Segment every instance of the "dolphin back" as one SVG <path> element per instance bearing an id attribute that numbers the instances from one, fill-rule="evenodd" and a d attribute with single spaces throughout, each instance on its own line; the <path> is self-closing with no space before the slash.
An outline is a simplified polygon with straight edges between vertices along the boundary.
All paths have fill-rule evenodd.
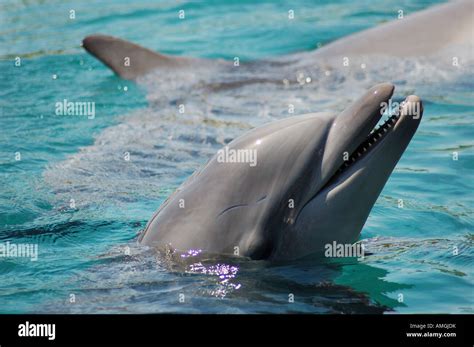
<path id="1" fill-rule="evenodd" d="M 148 49 L 128 41 L 123 40 L 115 37 L 104 35 L 89 35 L 83 41 L 83 46 L 90 54 L 94 56 L 106 65 L 122 78 L 132 80 L 153 70 L 161 67 L 170 68 L 179 67 L 185 65 L 187 59 L 178 57 L 172 58 L 162 54 L 154 52 Z"/>

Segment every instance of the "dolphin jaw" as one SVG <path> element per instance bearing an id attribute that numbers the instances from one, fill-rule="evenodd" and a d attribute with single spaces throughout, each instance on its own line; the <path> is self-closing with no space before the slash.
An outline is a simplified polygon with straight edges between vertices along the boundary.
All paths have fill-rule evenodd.
<path id="1" fill-rule="evenodd" d="M 371 163 L 373 154 L 379 150 L 387 140 L 397 136 L 396 132 L 403 124 L 407 122 L 415 115 L 411 114 L 407 114 L 407 105 L 418 103 L 421 105 L 421 99 L 416 96 L 412 95 L 407 97 L 405 101 L 401 104 L 396 113 L 388 117 L 383 124 L 377 126 L 372 129 L 365 139 L 341 166 L 329 180 L 320 190 L 318 193 L 328 189 L 330 187 L 336 185 L 340 182 L 352 176 L 362 166 L 367 166 L 371 164 L 377 165 L 377 163 Z M 419 124 L 421 119 L 421 114 L 423 110 L 421 106 L 419 117 L 415 118 L 417 122 L 412 122 L 405 131 L 415 131 Z M 393 158 L 392 163 L 395 165 L 399 158 Z M 404 143 L 400 143 L 400 147 L 404 146 Z M 410 136 L 408 143 L 411 138 Z"/>
<path id="2" fill-rule="evenodd" d="M 384 183 L 387 181 L 390 174 L 413 135 L 421 119 L 421 115 L 423 110 L 421 106 L 419 117 L 416 122 L 407 123 L 411 119 L 413 115 L 407 113 L 407 105 L 410 103 L 418 103 L 421 105 L 421 100 L 416 96 L 408 96 L 400 106 L 397 112 L 386 119 L 384 123 L 371 129 L 367 129 L 365 137 L 351 154 L 332 175 L 326 182 L 302 207 L 299 211 L 298 215 L 310 202 L 319 196 L 323 196 L 328 192 L 339 186 L 352 177 L 362 168 L 371 168 L 372 165 L 385 165 L 388 167 L 392 167 L 384 179 Z M 393 145 L 398 147 L 396 151 L 399 155 L 397 156 L 385 158 L 384 163 L 373 160 L 379 150 L 383 149 L 385 143 L 392 139 L 399 142 Z M 403 139 L 405 133 L 409 132 L 409 138 Z M 408 125 L 404 129 L 398 130 L 404 124 Z M 382 113 L 380 113 L 377 120 L 379 121 L 382 117 Z M 384 101 L 388 103 L 391 97 L 391 95 Z M 355 135 L 353 140 L 357 141 L 356 138 L 361 138 Z"/>
<path id="3" fill-rule="evenodd" d="M 389 83 L 381 83 L 371 88 L 362 96 L 356 100 L 334 119 L 329 133 L 327 138 L 321 168 L 321 178 L 325 185 L 344 164 L 344 155 L 348 154 L 352 155 L 363 141 L 367 139 L 367 135 L 372 131 L 382 116 L 380 111 L 382 103 L 387 103 L 393 94 L 394 88 L 393 84 Z"/>
<path id="4" fill-rule="evenodd" d="M 339 174 L 350 168 L 352 164 L 361 159 L 365 156 L 370 155 L 371 151 L 379 145 L 385 138 L 388 134 L 392 132 L 395 126 L 398 122 L 400 118 L 399 115 L 394 114 L 387 119 L 385 121 L 382 125 L 374 127 L 363 142 L 357 147 L 351 155 L 338 170 L 335 174 Z"/>

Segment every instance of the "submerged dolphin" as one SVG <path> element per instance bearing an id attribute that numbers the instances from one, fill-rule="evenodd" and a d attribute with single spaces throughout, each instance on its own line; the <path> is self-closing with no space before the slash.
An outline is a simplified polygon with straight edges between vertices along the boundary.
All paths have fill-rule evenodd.
<path id="1" fill-rule="evenodd" d="M 399 116 L 393 115 L 376 131 L 374 127 L 382 116 L 381 107 L 388 104 L 394 90 L 393 84 L 383 83 L 372 88 L 339 115 L 323 114 L 310 114 L 283 119 L 252 130 L 232 141 L 225 149 L 227 153 L 256 153 L 255 162 L 234 162 L 225 159 L 221 152 L 212 158 L 205 166 L 190 177 L 160 208 L 150 220 L 140 238 L 142 244 L 156 246 L 169 244 L 179 250 L 199 249 L 215 253 L 236 253 L 256 259 L 291 259 L 322 252 L 325 245 L 333 242 L 352 243 L 356 241 L 371 209 L 395 166 L 417 129 L 422 113 L 421 100 L 416 96 L 408 96 L 399 110 Z"/>
<path id="2" fill-rule="evenodd" d="M 462 61 L 469 58 L 472 52 L 474 25 L 473 13 L 474 9 L 474 0 L 462 0 L 439 5 L 394 21 L 344 37 L 312 52 L 315 61 L 335 67 L 342 65 L 344 59 L 352 66 L 358 66 L 362 63 L 368 63 L 371 56 L 386 56 L 403 57 L 430 56 L 449 48 L 470 47 L 470 51 L 456 51 L 456 59 Z M 126 79 L 135 79 L 157 69 L 164 68 L 182 68 L 198 65 L 232 65 L 232 62 L 169 56 L 157 53 L 133 43 L 115 37 L 97 34 L 86 37 L 83 41 L 83 46 L 87 51 L 113 70 L 116 74 Z M 452 64 L 453 57 L 449 54 L 442 58 L 446 64 Z"/>

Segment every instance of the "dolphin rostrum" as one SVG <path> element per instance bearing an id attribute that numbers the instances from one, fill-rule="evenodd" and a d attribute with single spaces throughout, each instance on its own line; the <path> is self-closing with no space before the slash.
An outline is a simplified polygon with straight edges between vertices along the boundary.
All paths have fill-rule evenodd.
<path id="1" fill-rule="evenodd" d="M 379 129 L 374 129 L 388 105 L 394 90 L 393 84 L 383 83 L 373 87 L 338 115 L 315 113 L 283 119 L 254 129 L 235 139 L 219 152 L 201 169 L 196 172 L 164 202 L 148 223 L 140 238 L 142 244 L 153 246 L 169 245 L 178 250 L 199 249 L 210 253 L 237 254 L 255 259 L 292 259 L 322 252 L 325 245 L 333 242 L 352 243 L 356 241 L 373 205 L 417 128 L 423 111 L 420 99 L 416 96 L 408 96 L 392 116 Z"/>

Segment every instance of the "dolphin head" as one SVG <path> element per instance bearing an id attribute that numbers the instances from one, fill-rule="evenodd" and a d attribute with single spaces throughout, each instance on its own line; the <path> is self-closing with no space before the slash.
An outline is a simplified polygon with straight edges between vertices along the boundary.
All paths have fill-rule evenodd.
<path id="1" fill-rule="evenodd" d="M 219 253 L 233 253 L 257 259 L 290 259 L 321 252 L 325 244 L 334 241 L 345 243 L 356 240 L 371 209 L 389 176 L 417 128 L 422 113 L 420 99 L 411 95 L 399 110 L 399 115 L 394 115 L 377 130 L 373 129 L 379 121 L 394 91 L 393 84 L 383 83 L 372 88 L 338 115 L 326 114 L 311 114 L 288 118 L 259 127 L 235 139 L 189 179 L 162 205 L 149 222 L 140 239 L 142 243 L 150 245 L 169 244 L 178 249 L 199 249 Z M 417 111 L 418 117 L 412 117 L 412 110 Z"/>

